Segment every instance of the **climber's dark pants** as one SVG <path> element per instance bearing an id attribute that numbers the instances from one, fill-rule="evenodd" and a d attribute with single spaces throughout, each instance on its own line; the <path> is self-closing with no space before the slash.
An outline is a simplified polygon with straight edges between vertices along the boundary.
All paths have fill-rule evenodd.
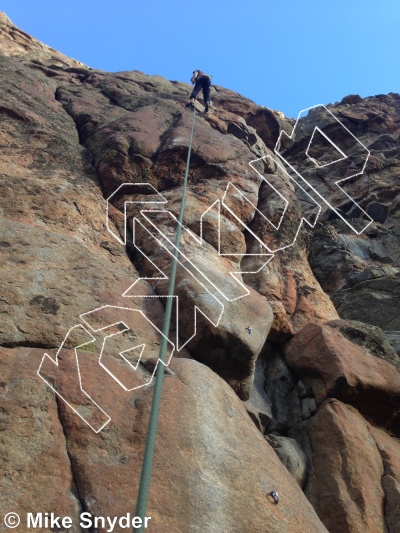
<path id="1" fill-rule="evenodd" d="M 197 80 L 194 88 L 190 97 L 191 98 L 196 99 L 197 96 L 201 90 L 202 88 L 203 92 L 203 96 L 205 104 L 210 102 L 210 88 L 211 82 L 209 78 L 207 77 L 201 77 L 201 78 Z"/>

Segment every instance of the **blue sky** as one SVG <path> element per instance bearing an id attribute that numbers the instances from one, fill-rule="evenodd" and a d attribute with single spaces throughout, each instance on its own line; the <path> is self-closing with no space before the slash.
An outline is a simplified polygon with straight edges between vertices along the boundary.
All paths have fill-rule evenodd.
<path id="1" fill-rule="evenodd" d="M 215 1 L 187 2 L 152 0 L 66 0 L 59 2 L 52 0 L 1 0 L 0 7 L 17 26 L 49 45 L 93 67 L 109 71 L 139 70 L 149 74 L 158 74 L 172 80 L 189 81 L 192 71 L 198 68 L 212 75 L 214 83 L 238 92 L 262 105 L 282 111 L 289 116 L 296 116 L 300 110 L 316 104 L 334 102 L 351 93 L 367 96 L 391 92 L 400 92 L 400 0 L 283 0 Z"/>

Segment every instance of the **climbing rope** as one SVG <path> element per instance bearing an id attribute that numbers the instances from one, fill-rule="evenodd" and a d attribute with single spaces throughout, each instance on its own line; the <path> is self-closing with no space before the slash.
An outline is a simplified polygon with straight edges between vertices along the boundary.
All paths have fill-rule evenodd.
<path id="1" fill-rule="evenodd" d="M 140 517 L 143 525 L 146 514 L 151 478 L 158 421 L 161 398 L 163 380 L 165 368 L 164 364 L 166 356 L 167 346 L 167 341 L 169 334 L 177 268 L 177 262 L 180 246 L 180 242 L 185 204 L 193 136 L 196 113 L 196 108 L 194 103 L 193 115 L 183 188 L 182 197 L 176 234 L 175 239 L 175 246 L 170 276 L 162 333 L 163 333 L 160 345 L 159 356 L 159 361 L 157 366 L 152 403 L 147 436 L 140 481 L 135 516 Z M 143 526 L 138 530 L 134 527 L 133 532 L 144 532 Z"/>

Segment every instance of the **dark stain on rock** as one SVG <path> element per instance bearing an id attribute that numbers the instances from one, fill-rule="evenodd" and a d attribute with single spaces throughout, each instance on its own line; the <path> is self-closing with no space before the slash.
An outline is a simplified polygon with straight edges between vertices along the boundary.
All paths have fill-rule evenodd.
<path id="1" fill-rule="evenodd" d="M 56 315 L 60 307 L 57 303 L 55 299 L 51 297 L 46 297 L 41 295 L 37 295 L 29 301 L 30 305 L 37 305 L 43 313 Z"/>

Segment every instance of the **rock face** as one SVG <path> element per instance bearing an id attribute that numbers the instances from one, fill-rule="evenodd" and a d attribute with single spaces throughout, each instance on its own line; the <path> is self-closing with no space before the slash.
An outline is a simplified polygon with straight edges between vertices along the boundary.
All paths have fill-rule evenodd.
<path id="1" fill-rule="evenodd" d="M 36 358 L 32 356 L 35 352 L 32 348 L 0 349 L 0 365 L 1 371 L 0 416 L 1 434 L 0 449 L 1 459 L 0 506 L 3 515 L 13 509 L 21 515 L 30 512 L 35 513 L 46 512 L 42 509 L 50 509 L 59 516 L 78 516 L 81 508 L 69 457 L 62 425 L 60 421 L 57 403 L 53 393 L 36 375 L 36 364 L 42 352 L 36 349 Z M 72 532 L 81 531 L 75 523 Z M 6 528 L 2 523 L 1 530 L 6 532 Z"/>
<path id="2" fill-rule="evenodd" d="M 274 435 L 268 435 L 266 438 L 269 443 L 275 450 L 278 456 L 282 462 L 301 487 L 303 486 L 307 476 L 307 457 L 299 444 L 295 439 Z"/>
<path id="3" fill-rule="evenodd" d="M 310 263 L 324 290 L 330 294 L 334 294 L 339 290 L 345 287 L 351 288 L 360 283 L 396 273 L 399 269 L 395 265 L 399 263 L 398 238 L 389 230 L 380 224 L 374 223 L 359 235 L 352 233 L 342 220 L 334 220 L 313 233 L 310 243 Z"/>
<path id="4" fill-rule="evenodd" d="M 400 445 L 398 440 L 390 437 L 385 433 L 367 423 L 356 410 L 336 400 L 328 400 L 309 422 L 308 428 L 313 447 L 321 451 L 313 454 L 314 473 L 309 479 L 306 493 L 328 530 L 333 532 L 348 531 L 399 531 L 398 501 L 400 472 L 398 468 Z"/>
<path id="5" fill-rule="evenodd" d="M 335 214 L 326 211 L 325 222 L 310 238 L 310 263 L 314 273 L 325 291 L 332 296 L 332 300 L 341 318 L 363 321 L 380 327 L 385 331 L 398 331 L 398 311 L 400 303 L 398 297 L 398 276 L 400 269 L 400 253 L 399 182 L 400 170 L 399 123 L 400 95 L 390 94 L 364 99 L 345 100 L 328 108 L 342 123 L 371 153 L 362 176 L 348 180 L 345 191 L 359 204 L 358 208 L 344 195 L 337 203 L 344 217 L 351 221 L 359 232 L 366 223 L 361 221 L 368 216 L 374 221 L 359 234 L 349 231 L 349 226 Z"/>
<path id="6" fill-rule="evenodd" d="M 271 405 L 271 399 L 267 394 L 264 387 L 264 380 L 265 382 L 264 374 L 266 367 L 265 361 L 260 356 L 256 363 L 253 383 L 250 392 L 250 396 L 248 400 L 244 402 L 244 404 L 250 416 L 260 431 L 264 433 L 268 425 L 272 418 Z"/>
<path id="7" fill-rule="evenodd" d="M 311 441 L 321 452 L 313 455 L 314 475 L 311 479 L 307 491 L 308 496 L 318 511 L 325 525 L 330 532 L 349 531 L 385 531 L 385 523 L 383 511 L 385 496 L 381 481 L 384 471 L 382 460 L 377 444 L 363 418 L 354 410 L 335 400 L 328 400 L 308 424 Z M 390 509 L 389 514 L 393 513 L 396 509 Z"/>
<path id="8" fill-rule="evenodd" d="M 300 124 L 217 85 L 213 88 L 213 112 L 207 116 L 198 102 L 170 333 L 166 340 L 169 364 L 165 378 L 148 512 L 153 532 L 235 532 L 397 532 L 399 527 L 400 366 L 398 340 L 400 249 L 399 153 L 400 96 L 393 94 L 362 99 L 353 95 L 330 107 L 310 112 Z M 44 45 L 14 26 L 4 14 L 0 16 L 0 97 L 0 215 L 2 219 L 0 242 L 0 369 L 1 471 L 0 512 L 50 512 L 75 518 L 71 531 L 79 532 L 78 515 L 84 510 L 96 517 L 134 513 L 153 388 L 152 377 L 157 363 L 192 120 L 186 104 L 190 86 L 134 71 L 111 74 L 92 69 Z M 310 139 L 315 123 L 351 158 L 350 170 L 342 165 L 320 134 Z M 297 178 L 274 152 L 274 147 L 305 179 Z M 365 146 L 371 153 L 362 175 L 353 176 L 365 157 Z M 336 186 L 337 179 L 347 179 L 345 196 Z M 340 119 L 350 133 L 345 133 L 332 116 Z M 279 503 L 275 505 L 270 491 L 279 492 Z M 355 146 L 352 134 L 364 144 Z"/>
<path id="9" fill-rule="evenodd" d="M 287 346 L 285 351 L 286 359 L 291 367 L 311 389 L 314 395 L 318 406 L 327 398 L 334 397 L 352 404 L 368 417 L 395 430 L 399 431 L 400 397 L 400 374 L 392 364 L 399 365 L 398 356 L 393 351 L 382 334 L 383 343 L 368 348 L 360 346 L 346 338 L 337 327 L 338 323 L 334 321 L 333 325 L 328 324 L 324 325 L 310 324 L 297 333 Z M 349 327 L 349 322 L 345 322 L 344 327 Z"/>
<path id="10" fill-rule="evenodd" d="M 322 532 L 326 531 L 309 502 L 250 419 L 241 401 L 223 380 L 201 363 L 181 358 L 172 364 L 172 375 L 165 378 L 156 453 L 148 512 L 152 519 L 150 531 L 203 531 L 205 522 L 209 531 L 278 531 Z M 123 516 L 134 510 L 153 388 L 122 394 L 110 376 L 101 375 L 95 354 L 88 354 L 84 364 L 91 372 L 90 393 L 113 418 L 112 424 L 99 434 L 94 433 L 63 403 L 57 403 L 51 391 L 35 373 L 43 351 L 36 349 L 3 349 L 1 353 L 2 375 L 6 383 L 1 399 L 3 476 L 1 481 L 2 509 L 18 508 L 22 512 L 41 512 L 44 507 L 58 514 L 76 517 L 83 510 L 95 516 Z M 269 494 L 276 489 L 282 494 L 279 506 L 275 505 Z M 75 520 L 73 531 L 80 531 Z M 34 492 L 31 485 L 34 479 Z"/>
<path id="11" fill-rule="evenodd" d="M 400 308 L 400 271 L 395 274 L 387 275 L 377 278 L 373 278 L 356 284 L 355 288 L 344 288 L 336 293 L 332 298 L 341 316 L 353 320 L 361 320 L 378 326 L 388 331 L 396 331 L 400 330 L 400 318 L 398 312 Z"/>

